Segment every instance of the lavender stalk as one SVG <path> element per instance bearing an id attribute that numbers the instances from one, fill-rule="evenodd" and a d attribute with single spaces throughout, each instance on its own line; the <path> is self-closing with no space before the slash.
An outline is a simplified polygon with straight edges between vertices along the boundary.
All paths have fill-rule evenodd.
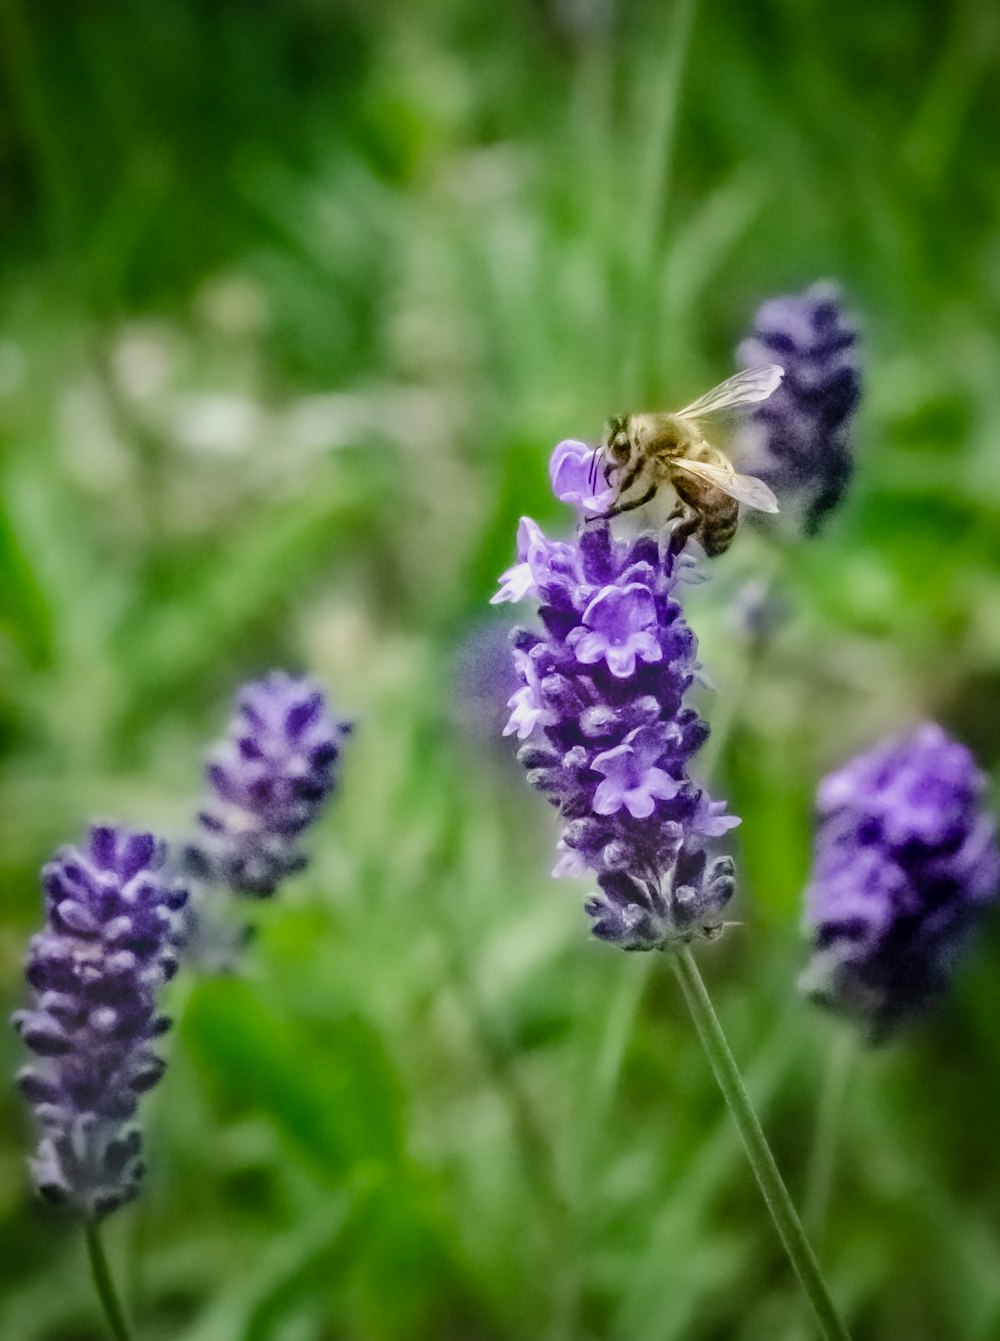
<path id="1" fill-rule="evenodd" d="M 827 1341 L 845 1341 L 846 1335 L 756 1116 L 689 948 L 692 940 L 718 937 L 735 884 L 732 858 L 710 856 L 710 844 L 739 822 L 689 776 L 689 762 L 708 737 L 708 727 L 683 700 L 698 673 L 696 640 L 684 617 L 678 586 L 688 564 L 676 531 L 616 541 L 606 520 L 591 516 L 574 543 L 550 542 L 532 520 L 523 518 L 518 535 L 519 563 L 504 574 L 495 602 L 538 598 L 541 629 L 517 630 L 513 637 L 515 666 L 523 686 L 510 699 L 511 716 L 505 732 L 526 741 L 519 754 L 532 782 L 559 811 L 563 824 L 557 876 L 595 872 L 600 892 L 586 902 L 594 936 L 628 951 L 669 950 L 689 1008 L 779 1235 Z M 600 514 L 605 503 L 592 454 L 582 443 L 566 442 L 554 449 L 551 470 L 555 492 L 585 513 Z"/>
<path id="2" fill-rule="evenodd" d="M 983 912 L 1000 891 L 1000 856 L 994 819 L 982 808 L 986 782 L 967 749 L 934 724 L 925 722 L 900 741 L 884 741 L 825 778 L 817 796 L 818 824 L 811 881 L 807 890 L 806 927 L 813 953 L 799 986 L 812 999 L 850 1021 L 834 1043 L 821 1098 L 808 1169 L 804 1217 L 814 1233 L 821 1232 L 833 1180 L 838 1120 L 859 1035 L 870 1044 L 883 1043 L 931 1007 L 944 995 L 963 948 Z"/>
<path id="3" fill-rule="evenodd" d="M 689 948 L 677 947 L 672 957 L 672 963 L 704 1049 L 739 1133 L 751 1167 L 786 1252 L 826 1341 L 849 1341 L 849 1335 L 836 1310 L 815 1256 L 763 1132 L 703 980 Z"/>
<path id="4" fill-rule="evenodd" d="M 93 825 L 85 846 L 62 848 L 42 872 L 48 925 L 31 942 L 25 975 L 35 994 L 35 1006 L 15 1012 L 13 1023 L 36 1060 L 18 1073 L 18 1086 L 33 1108 L 41 1138 L 30 1171 L 43 1198 L 76 1214 L 84 1224 L 95 1285 L 115 1336 L 127 1339 L 128 1332 L 99 1238 L 98 1222 L 136 1197 L 144 1174 L 141 1133 L 133 1121 L 141 1096 L 161 1079 L 165 1064 L 152 1045 L 169 1029 L 170 1020 L 159 1012 L 159 992 L 177 968 L 178 916 L 187 899 L 186 892 L 161 877 L 165 848 L 149 834 L 110 824 Z"/>
<path id="5" fill-rule="evenodd" d="M 105 1253 L 99 1225 L 96 1221 L 87 1221 L 84 1228 L 89 1261 L 96 1291 L 103 1307 L 107 1321 L 116 1341 L 132 1341 L 132 1334 L 119 1298 Z"/>

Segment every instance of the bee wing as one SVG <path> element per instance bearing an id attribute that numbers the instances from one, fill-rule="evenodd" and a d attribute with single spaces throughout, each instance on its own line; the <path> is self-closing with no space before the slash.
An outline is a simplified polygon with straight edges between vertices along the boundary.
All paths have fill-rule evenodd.
<path id="1" fill-rule="evenodd" d="M 754 477 L 740 474 L 709 463 L 681 458 L 673 458 L 670 464 L 672 470 L 680 471 L 715 487 L 745 505 L 763 512 L 776 513 L 779 509 L 778 501 L 769 487 L 762 481 Z"/>
<path id="2" fill-rule="evenodd" d="M 696 419 L 723 409 L 758 403 L 768 399 L 783 379 L 785 369 L 775 364 L 757 366 L 746 370 L 726 380 L 677 413 L 679 417 Z"/>

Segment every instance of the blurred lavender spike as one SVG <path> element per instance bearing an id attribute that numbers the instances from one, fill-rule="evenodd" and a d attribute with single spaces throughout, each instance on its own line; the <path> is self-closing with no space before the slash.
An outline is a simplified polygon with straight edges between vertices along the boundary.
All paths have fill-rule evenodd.
<path id="1" fill-rule="evenodd" d="M 929 722 L 899 742 L 884 742 L 824 779 L 816 801 L 819 819 L 811 881 L 807 890 L 805 924 L 814 952 L 800 984 L 809 997 L 855 1019 L 872 1040 L 884 1038 L 905 1020 L 929 1007 L 945 990 L 962 947 L 984 906 L 996 898 L 1000 884 L 1000 860 L 994 819 L 981 808 L 986 782 L 967 749 Z"/>
<path id="2" fill-rule="evenodd" d="M 302 835 L 318 818 L 334 789 L 341 748 L 353 726 L 330 715 L 323 691 L 314 681 L 277 671 L 240 689 L 227 737 L 212 748 L 205 771 L 211 794 L 198 816 L 201 833 L 186 849 L 186 867 L 197 878 L 228 885 L 237 893 L 256 898 L 271 897 L 285 878 L 306 866 L 307 860 L 301 846 Z"/>
<path id="3" fill-rule="evenodd" d="M 157 1011 L 158 992 L 177 969 L 178 916 L 186 901 L 186 891 L 161 878 L 164 848 L 151 834 L 109 824 L 93 825 L 84 848 L 64 847 L 43 870 L 48 925 L 31 942 L 25 974 L 35 993 L 35 1006 L 15 1013 L 14 1025 L 37 1059 L 18 1074 L 19 1089 L 34 1108 L 42 1134 L 32 1170 L 40 1194 L 92 1221 L 100 1218 L 136 1197 L 143 1173 L 140 1132 L 130 1122 L 142 1094 L 158 1082 L 165 1065 L 152 1046 L 171 1023 Z"/>
<path id="4" fill-rule="evenodd" d="M 736 452 L 740 467 L 772 486 L 784 508 L 797 502 L 805 534 L 813 535 L 841 501 L 853 473 L 852 422 L 863 392 L 857 326 L 845 312 L 837 285 L 821 281 L 800 294 L 775 298 L 759 307 L 751 335 L 740 344 L 736 357 L 743 368 L 778 361 L 785 369 L 784 381 L 767 400 L 749 412 L 737 437 Z"/>

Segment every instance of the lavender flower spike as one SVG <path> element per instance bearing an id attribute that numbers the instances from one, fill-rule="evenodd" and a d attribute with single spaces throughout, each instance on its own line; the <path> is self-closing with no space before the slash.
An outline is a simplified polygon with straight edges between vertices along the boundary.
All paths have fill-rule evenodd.
<path id="1" fill-rule="evenodd" d="M 813 943 L 813 958 L 800 983 L 809 996 L 857 1020 L 872 1040 L 884 1039 L 899 1023 L 930 1006 L 946 987 L 956 958 L 984 906 L 996 898 L 1000 884 L 1000 857 L 994 820 L 981 809 L 985 780 L 965 747 L 949 738 L 939 726 L 927 723 L 900 742 L 883 743 L 826 778 L 818 792 L 819 823 L 811 882 L 807 891 L 806 927 Z"/>
<path id="2" fill-rule="evenodd" d="M 520 550 L 527 573 L 517 588 L 537 596 L 542 629 L 514 631 L 514 662 L 523 688 L 512 697 L 509 730 L 526 741 L 519 754 L 533 784 L 557 807 L 565 823 L 556 874 L 595 873 L 601 890 L 586 903 L 597 936 L 631 950 L 663 948 L 720 931 L 723 910 L 734 889 L 730 859 L 706 860 L 705 843 L 738 823 L 689 778 L 687 765 L 708 736 L 708 726 L 682 701 L 697 672 L 696 641 L 684 618 L 675 587 L 684 563 L 672 538 L 645 534 L 630 543 L 615 541 L 606 520 L 588 520 L 575 544 L 549 542 L 534 523 L 522 521 Z M 575 475 L 586 480 L 589 464 L 571 443 Z"/>
<path id="3" fill-rule="evenodd" d="M 851 425 L 862 393 L 857 327 L 845 314 L 837 286 L 818 282 L 799 295 L 780 297 L 763 304 L 756 314 L 753 332 L 738 348 L 738 359 L 743 368 L 777 361 L 786 369 L 782 385 L 747 418 L 736 445 L 742 468 L 766 481 L 786 501 L 799 500 L 804 532 L 814 535 L 827 515 L 839 505 L 853 472 Z"/>
<path id="4" fill-rule="evenodd" d="M 165 1065 L 151 1045 L 171 1023 L 156 1010 L 159 990 L 177 969 L 178 915 L 188 895 L 159 876 L 165 850 L 150 834 L 103 823 L 92 827 L 85 848 L 63 848 L 43 870 L 48 922 L 31 943 L 25 974 L 36 995 L 35 1007 L 16 1012 L 13 1023 L 37 1059 L 18 1074 L 19 1089 L 34 1107 L 42 1135 L 31 1172 L 42 1195 L 93 1222 L 134 1198 L 143 1174 L 140 1131 L 130 1124 L 140 1096 L 158 1082 Z"/>
<path id="5" fill-rule="evenodd" d="M 203 834 L 186 850 L 187 868 L 198 877 L 230 885 L 237 893 L 260 898 L 271 896 L 283 880 L 307 864 L 299 842 L 304 831 L 315 822 L 334 788 L 341 747 L 353 727 L 330 716 L 322 689 L 308 678 L 298 679 L 279 671 L 241 688 L 227 738 L 212 749 L 205 773 L 213 796 L 198 815 Z"/>

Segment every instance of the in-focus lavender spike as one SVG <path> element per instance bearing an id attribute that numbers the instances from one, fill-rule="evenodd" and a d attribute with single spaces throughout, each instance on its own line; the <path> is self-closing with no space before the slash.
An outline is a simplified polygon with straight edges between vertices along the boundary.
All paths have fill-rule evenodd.
<path id="1" fill-rule="evenodd" d="M 501 577 L 500 601 L 537 597 L 542 628 L 514 630 L 514 665 L 523 686 L 510 698 L 511 716 L 505 732 L 526 741 L 519 754 L 531 781 L 557 808 L 564 821 L 557 876 L 595 872 L 601 891 L 586 903 L 597 936 L 630 950 L 652 949 L 717 933 L 734 886 L 731 860 L 705 861 L 705 845 L 739 822 L 688 777 L 688 763 L 707 738 L 708 726 L 682 701 L 698 670 L 696 640 L 684 618 L 676 583 L 686 563 L 671 540 L 646 534 L 629 543 L 615 540 L 606 520 L 589 520 L 575 543 L 550 542 L 532 520 L 524 518 L 518 533 L 519 564 Z M 552 476 L 559 487 L 565 484 L 567 444 L 559 444 Z M 571 443 L 574 478 L 586 479 L 589 464 Z"/>

